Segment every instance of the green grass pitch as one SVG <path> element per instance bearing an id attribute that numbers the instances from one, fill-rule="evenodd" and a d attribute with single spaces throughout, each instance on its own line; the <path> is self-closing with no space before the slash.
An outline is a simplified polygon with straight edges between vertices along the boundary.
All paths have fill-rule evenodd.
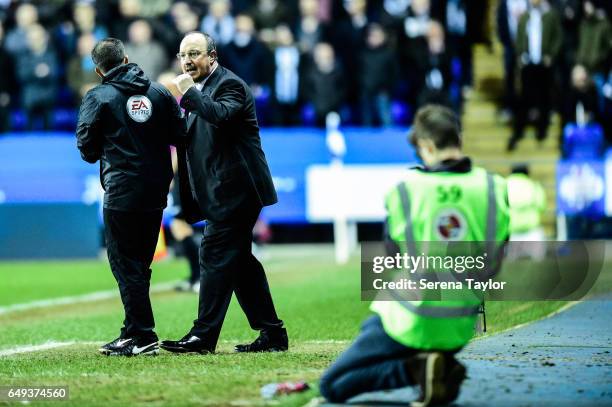
<path id="1" fill-rule="evenodd" d="M 275 354 L 236 354 L 232 352 L 234 344 L 253 340 L 256 335 L 250 328 L 236 301 L 232 301 L 223 329 L 217 355 L 173 355 L 162 351 L 158 357 L 111 358 L 96 354 L 97 345 L 117 337 L 122 318 L 122 308 L 118 298 L 38 308 L 0 314 L 0 353 L 19 346 L 43 344 L 50 341 L 76 343 L 64 347 L 0 357 L 0 385 L 23 386 L 69 385 L 70 400 L 45 403 L 70 406 L 185 405 L 266 405 L 259 395 L 260 387 L 266 383 L 293 380 L 307 380 L 314 388 L 306 393 L 275 399 L 275 405 L 302 405 L 317 395 L 316 384 L 322 372 L 358 332 L 360 324 L 369 314 L 368 303 L 360 301 L 359 257 L 355 257 L 345 266 L 335 266 L 330 247 L 297 246 L 270 250 L 270 259 L 264 262 L 279 315 L 286 323 L 290 340 L 290 352 Z M 0 262 L 0 307 L 40 300 L 117 289 L 106 261 L 44 262 Z M 163 291 L 151 296 L 160 339 L 181 337 L 189 329 L 196 314 L 197 295 Z M 494 332 L 547 315 L 564 304 L 559 302 L 530 302 L 500 303 L 491 302 L 487 306 L 488 329 Z M 179 280 L 187 274 L 187 263 L 178 259 L 153 264 L 153 284 Z"/>

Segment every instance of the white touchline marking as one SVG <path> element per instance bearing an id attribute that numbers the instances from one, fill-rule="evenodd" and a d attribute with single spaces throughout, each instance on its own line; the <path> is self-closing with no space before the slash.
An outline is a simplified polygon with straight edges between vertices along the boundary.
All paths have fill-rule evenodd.
<path id="1" fill-rule="evenodd" d="M 36 345 L 24 345 L 6 349 L 0 351 L 0 357 L 9 356 L 16 355 L 14 354 L 28 353 L 40 351 L 57 348 L 69 346 L 76 344 L 94 344 L 94 342 L 78 342 L 74 341 L 60 342 L 51 341 L 42 344 Z"/>
<path id="2" fill-rule="evenodd" d="M 119 296 L 119 291 L 115 288 L 114 290 L 100 291 L 82 295 L 61 297 L 16 304 L 0 307 L 0 315 L 8 313 L 52 306 L 72 304 L 84 302 L 91 302 L 115 298 Z M 177 282 L 170 282 L 157 284 L 150 288 L 150 292 L 153 293 L 167 291 L 173 288 Z"/>
<path id="3" fill-rule="evenodd" d="M 100 291 L 81 295 L 61 297 L 15 304 L 4 306 L 0 306 L 0 315 L 21 311 L 52 306 L 72 304 L 84 302 L 92 302 L 120 297 L 117 289 L 112 290 Z M 329 248 L 333 249 L 333 245 L 324 244 L 317 247 L 307 247 L 307 245 L 297 245 L 297 251 L 289 248 L 284 248 L 277 254 L 276 250 L 272 250 L 275 254 L 272 260 L 292 260 L 296 257 L 303 257 L 305 253 L 320 254 L 322 249 Z M 162 283 L 151 286 L 150 291 L 152 293 L 168 291 L 174 288 L 178 281 Z M 265 274 L 275 274 L 283 272 L 290 272 L 287 270 L 268 270 Z M 299 251 L 300 255 L 294 255 Z"/>
<path id="4" fill-rule="evenodd" d="M 66 341 L 62 342 L 56 341 L 50 341 L 42 344 L 34 345 L 22 345 L 5 349 L 0 349 L 0 357 L 12 356 L 18 354 L 29 353 L 47 350 L 77 345 L 84 345 L 99 346 L 105 342 L 101 341 L 79 341 L 75 340 L 73 341 Z M 299 342 L 297 343 L 306 344 L 347 344 L 351 342 L 350 340 L 308 340 Z M 229 339 L 229 340 L 218 341 L 223 344 L 236 344 L 244 341 Z"/>

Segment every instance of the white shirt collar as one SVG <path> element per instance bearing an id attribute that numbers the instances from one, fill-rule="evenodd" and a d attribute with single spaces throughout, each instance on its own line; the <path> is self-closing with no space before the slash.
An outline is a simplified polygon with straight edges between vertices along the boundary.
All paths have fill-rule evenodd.
<path id="1" fill-rule="evenodd" d="M 200 91 L 202 90 L 206 82 L 215 71 L 219 65 L 218 62 L 215 61 L 215 65 L 209 75 L 201 81 L 197 83 L 196 84 L 196 88 Z"/>

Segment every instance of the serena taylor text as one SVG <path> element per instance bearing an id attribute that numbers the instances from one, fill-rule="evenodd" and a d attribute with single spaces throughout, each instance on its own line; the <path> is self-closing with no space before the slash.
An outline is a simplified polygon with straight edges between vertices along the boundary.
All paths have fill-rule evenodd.
<path id="1" fill-rule="evenodd" d="M 429 281 L 426 279 L 413 280 L 405 279 L 401 279 L 394 281 L 385 281 L 382 279 L 373 279 L 373 289 L 380 290 L 461 290 L 465 288 L 472 290 L 504 290 L 506 282 L 494 281 L 490 279 L 487 281 L 480 281 L 475 279 L 467 278 L 462 281 Z"/>

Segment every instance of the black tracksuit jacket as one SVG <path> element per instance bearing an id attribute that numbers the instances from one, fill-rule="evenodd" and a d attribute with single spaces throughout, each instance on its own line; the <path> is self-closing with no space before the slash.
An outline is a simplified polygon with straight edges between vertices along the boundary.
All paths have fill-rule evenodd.
<path id="1" fill-rule="evenodd" d="M 168 90 L 161 85 L 150 81 L 137 64 L 127 63 L 114 68 L 106 73 L 102 83 L 91 90 L 85 95 L 80 109 L 76 134 L 78 148 L 83 159 L 91 164 L 100 160 L 101 183 L 105 191 L 104 208 L 127 211 L 146 211 L 159 210 L 165 207 L 170 183 L 173 176 L 170 152 L 170 145 L 178 143 L 185 134 L 185 124 L 179 106 Z"/>

